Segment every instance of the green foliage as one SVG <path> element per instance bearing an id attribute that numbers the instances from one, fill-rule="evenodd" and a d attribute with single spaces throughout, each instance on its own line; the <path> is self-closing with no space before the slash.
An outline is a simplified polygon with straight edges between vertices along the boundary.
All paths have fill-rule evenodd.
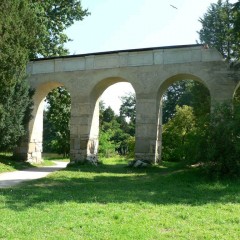
<path id="1" fill-rule="evenodd" d="M 234 106 L 230 103 L 225 103 L 216 106 L 212 114 L 211 114 L 209 122 L 205 123 L 204 129 L 198 139 L 198 144 L 196 144 L 196 151 L 199 154 L 195 154 L 196 160 L 200 162 L 204 162 L 209 175 L 220 177 L 226 176 L 235 177 L 240 177 L 240 162 L 239 158 L 240 154 L 240 112 L 240 104 L 235 102 Z"/>
<path id="2" fill-rule="evenodd" d="M 114 112 L 110 106 L 108 107 L 103 111 L 102 116 L 102 121 L 108 123 L 109 123 L 114 120 L 116 119 L 115 113 Z"/>
<path id="3" fill-rule="evenodd" d="M 34 93 L 29 88 L 29 86 L 26 80 L 22 80 L 22 82 L 17 84 L 2 96 L 0 97 L 3 102 L 0 106 L 0 133 L 1 131 L 0 140 L 0 151 L 11 151 L 15 147 L 19 140 L 25 133 L 26 129 L 26 125 L 27 125 L 30 119 L 31 115 L 32 102 L 30 96 Z"/>
<path id="4" fill-rule="evenodd" d="M 82 9 L 81 1 L 77 0 L 46 0 L 42 1 L 36 0 L 32 0 L 31 8 L 37 10 L 37 15 L 39 26 L 41 30 L 38 35 L 39 42 L 38 51 L 31 51 L 31 58 L 35 58 L 39 56 L 45 56 L 43 57 L 51 56 L 66 55 L 68 52 L 68 50 L 64 48 L 64 44 L 70 40 L 64 31 L 74 23 L 74 21 L 78 21 L 83 20 L 84 17 L 89 15 L 89 11 Z"/>
<path id="5" fill-rule="evenodd" d="M 40 23 L 41 31 L 38 36 L 40 43 L 37 51 L 31 53 L 31 57 L 34 58 L 41 56 L 47 57 L 49 56 L 66 55 L 69 51 L 64 48 L 64 44 L 70 40 L 64 31 L 74 23 L 74 21 L 78 21 L 83 20 L 84 17 L 89 15 L 88 11 L 83 9 L 81 5 L 81 1 L 75 0 L 66 1 L 54 0 L 48 0 L 39 2 L 38 0 L 32 0 L 32 8 L 37 9 L 38 10 L 37 15 Z M 70 145 L 69 141 L 70 135 L 69 125 L 71 102 L 69 94 L 64 88 L 58 88 L 49 93 L 47 97 L 48 108 L 44 116 L 44 151 L 56 152 L 64 155 L 68 155 L 70 150 Z"/>
<path id="6" fill-rule="evenodd" d="M 121 155 L 125 155 L 130 153 L 129 150 L 129 141 L 131 138 L 132 128 L 132 122 L 131 120 L 129 124 L 123 115 L 117 116 L 114 112 L 110 107 L 105 108 L 104 103 L 100 101 L 100 126 L 99 149 L 99 155 L 102 157 L 108 157 L 116 155 L 116 153 Z"/>
<path id="7" fill-rule="evenodd" d="M 239 20 L 239 8 L 235 8 L 233 11 L 233 5 L 227 1 L 218 0 L 219 2 L 211 4 L 207 11 L 202 18 L 198 19 L 202 25 L 202 28 L 199 33 L 201 43 L 207 44 L 212 47 L 214 47 L 229 61 L 235 61 L 239 59 L 240 47 L 240 38 L 238 29 L 237 25 Z"/>
<path id="8" fill-rule="evenodd" d="M 30 118 L 32 101 L 31 100 L 32 92 L 24 79 L 25 75 L 26 65 L 30 58 L 42 56 L 50 56 L 63 55 L 68 52 L 63 46 L 69 39 L 64 32 L 66 28 L 72 25 L 75 20 L 81 20 L 90 13 L 86 10 L 82 10 L 81 1 L 73 0 L 69 1 L 51 0 L 42 1 L 36 0 L 22 0 L 16 1 L 2 0 L 0 4 L 0 60 L 1 62 L 0 71 L 0 150 L 12 150 L 18 141 L 25 133 L 25 128 Z M 58 141 L 66 136 L 59 136 Z"/>
<path id="9" fill-rule="evenodd" d="M 238 32 L 239 34 L 240 28 L 240 1 L 238 0 L 239 1 L 234 4 L 233 5 L 233 13 L 235 16 L 233 24 L 234 30 L 234 32 Z"/>
<path id="10" fill-rule="evenodd" d="M 167 161 L 184 161 L 188 159 L 188 150 L 190 146 L 192 138 L 196 130 L 196 120 L 193 111 L 192 107 L 186 106 L 185 105 L 181 107 L 176 106 L 176 112 L 174 116 L 163 127 L 163 132 L 162 136 L 163 140 L 162 151 L 163 151 L 162 156 L 162 160 Z"/>
<path id="11" fill-rule="evenodd" d="M 53 152 L 67 156 L 70 150 L 70 134 L 69 123 L 71 107 L 71 100 L 70 95 L 64 87 L 60 87 L 55 89 L 49 93 L 46 99 L 47 107 L 44 114 L 44 130 L 43 134 L 44 144 L 43 146 L 44 152 Z"/>
<path id="12" fill-rule="evenodd" d="M 167 123 L 175 114 L 177 105 L 181 107 L 182 106 L 187 105 L 193 107 L 194 114 L 197 116 L 201 116 L 202 114 L 206 114 L 210 109 L 210 95 L 208 89 L 202 84 L 192 80 L 182 80 L 174 83 L 170 86 L 164 94 L 162 99 L 163 103 L 163 110 L 162 108 L 163 116 L 163 124 Z"/>
<path id="13" fill-rule="evenodd" d="M 135 124 L 136 118 L 136 97 L 134 93 L 129 93 L 125 96 L 122 96 L 121 99 L 122 103 L 120 107 L 120 116 L 122 116 L 126 118 L 129 118 L 131 122 Z"/>
<path id="14" fill-rule="evenodd" d="M 198 141 L 198 136 L 201 136 L 204 126 L 205 118 L 209 115 L 210 109 L 210 95 L 208 89 L 202 84 L 192 80 L 184 80 L 182 81 L 178 81 L 171 85 L 163 96 L 163 132 L 162 137 L 163 141 L 162 150 L 162 159 L 168 161 L 177 161 L 194 162 L 195 160 L 194 154 L 196 154 L 195 148 Z"/>
<path id="15" fill-rule="evenodd" d="M 111 157 L 116 155 L 115 151 L 115 147 L 116 147 L 113 141 L 111 141 L 112 135 L 111 131 L 100 131 L 99 142 L 99 148 L 98 152 L 100 157 Z"/>
<path id="16" fill-rule="evenodd" d="M 0 68 L 0 144 L 0 150 L 12 150 L 16 145 L 20 137 L 25 134 L 25 126 L 30 118 L 30 111 L 32 103 L 30 99 L 32 92 L 29 88 L 28 84 L 25 79 L 26 75 L 25 71 L 30 51 L 29 46 L 31 46 L 32 50 L 36 49 L 38 28 L 38 24 L 36 14 L 36 12 L 32 10 L 27 0 L 15 1 L 2 0 L 0 4 L 0 54 L 0 59 L 1 63 Z"/>
<path id="17" fill-rule="evenodd" d="M 135 137 L 131 136 L 127 139 L 128 151 L 128 155 L 127 153 L 128 158 L 134 158 L 135 156 Z"/>

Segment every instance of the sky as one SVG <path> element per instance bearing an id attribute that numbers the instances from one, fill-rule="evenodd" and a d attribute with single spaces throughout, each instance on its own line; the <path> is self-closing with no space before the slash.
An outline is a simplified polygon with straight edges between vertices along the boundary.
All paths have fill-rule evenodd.
<path id="1" fill-rule="evenodd" d="M 66 45 L 71 54 L 79 54 L 129 49 L 191 44 L 195 44 L 199 39 L 197 31 L 201 30 L 201 25 L 198 19 L 203 17 L 211 3 L 217 3 L 217 0 L 82 0 L 81 2 L 84 9 L 88 9 L 91 15 L 85 17 L 83 21 L 77 22 L 66 31 L 67 35 L 73 40 Z M 103 93 L 102 98 L 106 105 L 110 105 L 117 114 L 121 103 L 119 96 L 124 95 L 129 92 L 133 92 L 131 85 L 126 83 L 118 83 L 110 87 Z M 229 2 L 233 3 L 238 1 L 230 0 Z"/>

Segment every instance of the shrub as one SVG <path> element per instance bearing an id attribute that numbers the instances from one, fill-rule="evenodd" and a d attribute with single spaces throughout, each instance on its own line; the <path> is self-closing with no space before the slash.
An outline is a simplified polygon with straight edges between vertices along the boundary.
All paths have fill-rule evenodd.
<path id="1" fill-rule="evenodd" d="M 200 132 L 204 133 L 199 137 L 198 145 L 195 141 L 196 146 L 195 151 L 196 160 L 203 162 L 208 174 L 212 176 L 220 177 L 227 176 L 236 177 L 240 175 L 240 158 L 239 160 L 240 152 L 240 104 L 238 103 L 230 104 L 232 103 L 225 103 L 215 106 L 214 110 L 211 114 L 209 121 L 204 125 L 205 129 Z"/>
<path id="2" fill-rule="evenodd" d="M 181 106 L 183 107 L 176 106 L 176 112 L 173 118 L 166 123 L 163 127 L 163 146 L 162 159 L 165 161 L 178 161 L 187 160 L 188 150 L 191 143 L 192 137 L 196 130 L 195 116 L 194 116 L 192 107 L 186 106 Z"/>

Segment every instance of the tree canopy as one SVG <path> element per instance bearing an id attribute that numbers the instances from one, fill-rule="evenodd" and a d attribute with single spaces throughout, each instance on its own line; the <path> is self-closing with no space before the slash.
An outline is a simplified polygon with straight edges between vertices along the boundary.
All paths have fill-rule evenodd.
<path id="1" fill-rule="evenodd" d="M 32 102 L 30 97 L 32 93 L 26 81 L 26 65 L 30 58 L 63 55 L 67 53 L 67 48 L 66 50 L 63 44 L 70 40 L 64 32 L 66 28 L 72 25 L 74 21 L 81 20 L 90 13 L 81 7 L 81 1 L 75 0 L 48 0 L 44 1 L 34 0 L 15 0 L 17 1 L 2 0 L 0 3 L 0 52 L 0 111 L 0 150 L 11 149 L 15 146 L 19 138 L 25 134 L 25 126 L 29 118 Z"/>
<path id="2" fill-rule="evenodd" d="M 211 4 L 207 11 L 202 18 L 198 19 L 202 25 L 202 29 L 199 32 L 200 42 L 206 44 L 207 44 L 211 47 L 215 47 L 228 61 L 235 61 L 239 60 L 240 56 L 240 46 L 239 23 L 239 3 L 235 6 L 227 1 L 218 0 L 218 2 Z"/>
<path id="3" fill-rule="evenodd" d="M 31 0 L 31 9 L 37 9 L 37 15 L 38 21 L 41 30 L 38 35 L 39 43 L 38 50 L 31 53 L 30 57 L 35 58 L 39 56 L 45 56 L 43 57 L 53 56 L 64 55 L 68 54 L 68 50 L 64 46 L 64 44 L 71 40 L 64 32 L 67 28 L 71 26 L 75 21 L 79 21 L 84 19 L 84 17 L 89 15 L 88 9 L 83 9 L 80 0 L 46 0 L 42 1 L 36 0 Z"/>
<path id="4" fill-rule="evenodd" d="M 47 107 L 44 112 L 44 123 L 43 140 L 44 138 L 43 144 L 43 148 L 45 152 L 50 152 L 62 154 L 64 156 L 68 156 L 70 149 L 70 134 L 69 123 L 71 107 L 71 100 L 70 95 L 66 89 L 62 87 L 59 87 L 51 92 L 47 97 L 45 101 L 46 101 Z"/>
<path id="5" fill-rule="evenodd" d="M 26 75 L 25 71 L 30 51 L 37 48 L 37 44 L 38 24 L 36 12 L 32 10 L 27 0 L 15 1 L 2 0 L 0 4 L 0 60 L 1 61 L 0 68 L 0 146 L 0 150 L 10 150 L 15 146 L 18 140 L 24 133 L 24 126 L 29 118 L 29 109 L 31 105 L 29 86 L 25 80 Z M 30 45 L 32 49 L 29 48 Z"/>

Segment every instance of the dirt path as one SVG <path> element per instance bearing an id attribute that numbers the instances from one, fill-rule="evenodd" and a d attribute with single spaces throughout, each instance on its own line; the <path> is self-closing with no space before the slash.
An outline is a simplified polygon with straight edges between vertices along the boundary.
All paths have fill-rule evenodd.
<path id="1" fill-rule="evenodd" d="M 35 168 L 31 168 L 19 171 L 9 172 L 0 174 L 0 188 L 5 188 L 13 186 L 25 181 L 42 178 L 53 172 L 57 171 L 61 169 L 65 168 L 68 163 L 69 162 L 59 162 L 55 161 L 54 163 L 57 165 L 44 167 Z"/>

